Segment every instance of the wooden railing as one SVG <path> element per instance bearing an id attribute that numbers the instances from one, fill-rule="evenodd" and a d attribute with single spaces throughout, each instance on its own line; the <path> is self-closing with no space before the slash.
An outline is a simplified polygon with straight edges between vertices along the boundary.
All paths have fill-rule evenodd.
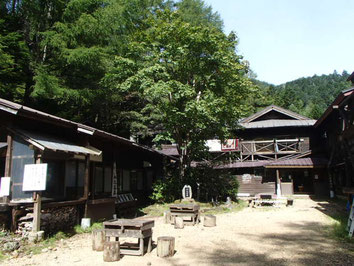
<path id="1" fill-rule="evenodd" d="M 295 139 L 275 139 L 271 140 L 251 141 L 240 141 L 240 147 L 241 157 L 245 157 L 242 159 L 248 159 L 248 157 L 252 157 L 252 161 L 254 158 L 254 156 L 258 156 L 263 157 L 267 159 L 276 159 L 285 155 L 302 153 L 309 150 L 309 139 L 297 138 Z"/>

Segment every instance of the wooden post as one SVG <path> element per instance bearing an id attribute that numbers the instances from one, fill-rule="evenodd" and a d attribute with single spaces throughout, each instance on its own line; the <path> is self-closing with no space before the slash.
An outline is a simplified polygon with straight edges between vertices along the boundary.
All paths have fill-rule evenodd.
<path id="1" fill-rule="evenodd" d="M 88 208 L 87 204 L 89 192 L 89 177 L 90 159 L 89 155 L 86 155 L 85 158 L 85 169 L 84 186 L 84 199 L 86 199 L 84 215 L 85 218 L 87 218 L 88 214 Z"/>
<path id="2" fill-rule="evenodd" d="M 281 188 L 280 177 L 280 173 L 279 169 L 276 169 L 276 187 L 277 185 L 276 190 L 276 192 L 277 196 L 281 196 Z"/>
<path id="3" fill-rule="evenodd" d="M 119 261 L 120 259 L 120 245 L 118 241 L 114 241 L 110 242 L 106 241 L 104 244 L 103 256 L 103 260 L 106 262 L 110 262 Z"/>
<path id="4" fill-rule="evenodd" d="M 40 231 L 40 227 L 41 211 L 41 194 L 40 190 L 38 193 L 37 191 L 33 193 L 34 206 L 33 211 L 33 219 L 32 232 L 36 232 Z M 41 162 L 41 155 L 39 154 L 37 155 L 36 164 L 40 164 Z"/>
<path id="5" fill-rule="evenodd" d="M 205 215 L 204 218 L 204 227 L 212 227 L 216 226 L 216 216 L 212 215 Z"/>
<path id="6" fill-rule="evenodd" d="M 5 173 L 4 173 L 6 177 L 10 177 L 11 176 L 11 172 L 12 154 L 12 149 L 13 145 L 12 140 L 12 136 L 9 134 L 8 133 L 7 140 L 7 149 L 6 154 L 5 169 Z M 8 203 L 9 201 L 9 197 L 7 196 L 5 197 L 4 198 L 4 203 Z M 12 189 L 11 190 L 12 192 Z"/>
<path id="7" fill-rule="evenodd" d="M 157 256 L 160 257 L 171 257 L 174 255 L 175 243 L 175 238 L 173 237 L 162 236 L 157 238 Z"/>

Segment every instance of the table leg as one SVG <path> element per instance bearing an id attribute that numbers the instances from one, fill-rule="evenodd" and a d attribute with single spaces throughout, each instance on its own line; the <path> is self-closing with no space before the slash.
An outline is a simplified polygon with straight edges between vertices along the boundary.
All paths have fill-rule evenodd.
<path id="1" fill-rule="evenodd" d="M 148 239 L 148 245 L 147 252 L 150 253 L 152 248 L 152 237 L 151 235 Z"/>
<path id="2" fill-rule="evenodd" d="M 139 238 L 139 250 L 142 256 L 144 255 L 144 239 L 143 238 Z"/>

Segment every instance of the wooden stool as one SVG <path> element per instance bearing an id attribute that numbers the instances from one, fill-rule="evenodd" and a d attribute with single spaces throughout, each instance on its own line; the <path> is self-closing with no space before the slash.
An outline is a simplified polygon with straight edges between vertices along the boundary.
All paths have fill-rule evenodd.
<path id="1" fill-rule="evenodd" d="M 94 230 L 92 233 L 92 250 L 98 251 L 102 251 L 104 250 L 105 234 L 104 230 L 102 229 L 98 230 Z"/>
<path id="2" fill-rule="evenodd" d="M 175 217 L 174 228 L 177 229 L 183 229 L 184 227 L 184 222 L 183 217 Z"/>
<path id="3" fill-rule="evenodd" d="M 164 215 L 164 223 L 166 224 L 170 224 L 172 219 L 171 218 L 171 212 L 169 211 L 165 211 L 163 215 Z"/>
<path id="4" fill-rule="evenodd" d="M 107 242 L 107 240 L 104 244 L 103 256 L 103 260 L 106 262 L 110 262 L 119 261 L 120 259 L 120 246 L 118 241 Z"/>
<path id="5" fill-rule="evenodd" d="M 205 215 L 204 218 L 204 226 L 207 227 L 212 227 L 216 226 L 216 216 L 210 215 Z"/>
<path id="6" fill-rule="evenodd" d="M 157 238 L 157 256 L 160 257 L 172 257 L 174 254 L 175 242 L 175 238 L 173 237 L 163 236 Z"/>

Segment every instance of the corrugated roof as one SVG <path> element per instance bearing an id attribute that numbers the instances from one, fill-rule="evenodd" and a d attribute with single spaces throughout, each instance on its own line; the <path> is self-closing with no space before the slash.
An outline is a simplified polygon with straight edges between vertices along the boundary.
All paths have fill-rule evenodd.
<path id="1" fill-rule="evenodd" d="M 239 124 L 243 127 L 247 129 L 254 128 L 267 128 L 282 127 L 286 127 L 290 126 L 294 127 L 313 126 L 316 122 L 317 121 L 312 119 L 304 120 L 294 120 L 276 119 L 272 119 L 270 120 L 258 121 L 246 123 L 242 122 Z"/>
<path id="2" fill-rule="evenodd" d="M 44 150 L 46 149 L 54 151 L 60 151 L 78 154 L 85 154 L 99 156 L 102 152 L 96 148 L 90 147 L 85 147 L 77 145 L 61 139 L 46 135 L 20 130 L 15 130 L 16 133 L 25 139 L 25 140 L 34 145 L 38 148 Z"/>
<path id="3" fill-rule="evenodd" d="M 265 165 L 266 168 L 289 167 L 297 166 L 300 167 L 326 167 L 328 163 L 328 160 L 324 158 L 298 158 L 300 159 L 296 159 L 280 160 L 271 162 Z"/>

